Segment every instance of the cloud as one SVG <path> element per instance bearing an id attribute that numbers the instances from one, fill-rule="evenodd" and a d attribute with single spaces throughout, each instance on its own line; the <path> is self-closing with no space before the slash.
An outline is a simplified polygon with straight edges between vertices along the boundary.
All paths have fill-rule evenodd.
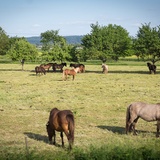
<path id="1" fill-rule="evenodd" d="M 141 23 L 135 23 L 131 25 L 134 27 L 140 27 L 141 25 Z"/>
<path id="2" fill-rule="evenodd" d="M 40 25 L 38 24 L 33 24 L 33 27 L 40 27 Z"/>

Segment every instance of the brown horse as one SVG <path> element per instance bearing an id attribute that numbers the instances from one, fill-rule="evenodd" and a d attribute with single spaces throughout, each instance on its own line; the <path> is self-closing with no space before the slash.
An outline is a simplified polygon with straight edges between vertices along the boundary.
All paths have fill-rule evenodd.
<path id="1" fill-rule="evenodd" d="M 72 147 L 74 140 L 74 132 L 75 126 L 74 121 L 74 117 L 73 113 L 69 110 L 58 110 L 57 108 L 53 108 L 50 112 L 48 124 L 47 122 L 46 127 L 50 144 L 52 144 L 52 138 L 54 135 L 54 139 L 53 143 L 55 146 L 56 142 L 56 139 L 55 141 L 56 136 L 55 131 L 61 132 L 60 133 L 60 134 L 62 142 L 62 147 L 64 147 L 63 132 L 64 132 L 67 137 L 69 144 L 69 149 L 72 149 Z"/>
<path id="2" fill-rule="evenodd" d="M 72 75 L 73 77 L 72 81 L 73 80 L 74 80 L 76 74 L 78 74 L 76 73 L 80 71 L 80 68 L 78 67 L 74 69 L 65 69 L 63 72 L 63 80 L 67 80 L 67 75 Z"/>
<path id="3" fill-rule="evenodd" d="M 37 66 L 35 68 L 36 75 L 40 74 L 38 75 L 42 74 L 40 75 L 44 74 L 45 76 L 46 72 L 45 69 L 43 67 Z"/>
<path id="4" fill-rule="evenodd" d="M 156 136 L 159 137 L 160 123 L 160 104 L 148 104 L 141 102 L 137 102 L 130 104 L 127 109 L 126 116 L 126 135 L 129 131 L 131 132 L 133 130 L 135 136 L 137 134 L 135 128 L 135 126 L 139 118 L 141 118 L 146 121 L 150 122 L 153 121 L 157 121 L 157 132 Z"/>
<path id="5" fill-rule="evenodd" d="M 63 71 L 63 67 L 68 65 L 66 63 L 62 63 L 60 64 L 54 63 L 52 69 L 53 67 L 53 70 L 55 73 L 56 69 L 60 69 L 60 71 Z"/>
<path id="6" fill-rule="evenodd" d="M 75 64 L 71 63 L 70 66 L 71 67 L 77 68 L 78 66 L 80 68 L 79 72 L 83 72 L 81 73 L 85 72 L 85 65 L 83 64 Z"/>
<path id="7" fill-rule="evenodd" d="M 53 63 L 49 63 L 47 64 L 41 64 L 40 67 L 44 67 L 43 68 L 48 70 L 49 73 L 49 69 L 55 64 Z"/>

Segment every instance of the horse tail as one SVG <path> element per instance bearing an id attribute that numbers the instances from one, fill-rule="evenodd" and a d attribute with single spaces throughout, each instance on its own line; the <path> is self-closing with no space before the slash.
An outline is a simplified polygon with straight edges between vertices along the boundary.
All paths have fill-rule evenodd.
<path id="1" fill-rule="evenodd" d="M 128 122 L 130 119 L 130 110 L 131 104 L 127 107 L 126 116 L 126 125 L 125 130 L 126 128 L 126 135 L 128 131 Z"/>
<path id="2" fill-rule="evenodd" d="M 73 114 L 68 114 L 67 117 L 68 122 L 69 136 L 69 142 L 72 146 L 73 145 L 74 139 L 74 126 L 75 126 L 74 122 L 74 118 Z"/>

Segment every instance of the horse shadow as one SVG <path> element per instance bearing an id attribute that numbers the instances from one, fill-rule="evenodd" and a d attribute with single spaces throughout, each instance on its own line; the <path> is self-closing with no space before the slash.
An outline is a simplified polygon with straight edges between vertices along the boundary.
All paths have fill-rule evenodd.
<path id="1" fill-rule="evenodd" d="M 123 134 L 125 133 L 125 128 L 124 127 L 112 126 L 98 125 L 100 126 L 96 126 L 101 129 L 110 131 L 114 133 Z"/>
<path id="2" fill-rule="evenodd" d="M 48 138 L 48 136 L 38 134 L 30 132 L 24 132 L 24 136 L 25 135 L 29 138 L 37 141 L 41 141 L 47 144 L 52 145 L 54 144 L 50 144 Z M 54 146 L 59 147 L 63 147 L 61 145 L 56 143 Z"/>
<path id="3" fill-rule="evenodd" d="M 41 141 L 48 144 L 48 137 L 47 136 L 34 133 L 30 132 L 24 132 L 24 136 L 25 134 L 28 138 L 33 139 L 37 141 Z"/>
<path id="4" fill-rule="evenodd" d="M 100 125 L 101 126 L 96 126 L 101 129 L 110 131 L 116 134 L 121 134 L 119 135 L 125 134 L 125 127 L 112 126 L 108 126 Z M 142 133 L 140 134 L 145 134 L 149 133 L 156 134 L 156 132 L 152 132 L 141 130 L 137 130 L 135 131 L 139 134 Z M 133 134 L 133 133 L 134 132 L 130 133 Z"/>

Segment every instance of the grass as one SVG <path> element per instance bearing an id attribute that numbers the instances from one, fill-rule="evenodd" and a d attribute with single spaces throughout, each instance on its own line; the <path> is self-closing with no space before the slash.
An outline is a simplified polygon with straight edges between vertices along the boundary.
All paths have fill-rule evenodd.
<path id="1" fill-rule="evenodd" d="M 160 102 L 159 96 L 160 78 L 160 70 L 158 66 L 157 75 L 150 75 L 146 66 L 143 62 L 125 61 L 124 60 L 115 65 L 113 62 L 109 63 L 109 73 L 106 75 L 101 73 L 102 69 L 100 64 L 93 64 L 95 65 L 86 64 L 86 73 L 77 74 L 74 81 L 70 78 L 66 81 L 62 81 L 62 73 L 58 72 L 56 73 L 50 72 L 43 76 L 36 76 L 34 70 L 36 64 L 24 64 L 24 71 L 21 71 L 21 64 L 0 64 L 0 72 L 1 76 L 0 81 L 0 152 L 0 159 L 86 159 L 160 159 L 160 139 L 155 137 L 156 127 L 154 122 L 149 123 L 139 119 L 137 126 L 139 136 L 127 135 L 124 134 L 126 108 L 131 102 L 138 101 L 143 101 L 149 103 L 156 103 Z M 76 124 L 75 137 L 75 141 L 73 151 L 69 153 L 67 149 L 68 143 L 65 136 L 65 150 L 58 146 L 53 146 L 49 145 L 45 126 L 49 115 L 49 111 L 54 107 L 61 109 L 70 109 L 74 112 Z M 61 140 L 58 132 L 57 135 L 57 143 L 61 146 Z M 27 143 L 24 142 L 26 137 Z"/>

